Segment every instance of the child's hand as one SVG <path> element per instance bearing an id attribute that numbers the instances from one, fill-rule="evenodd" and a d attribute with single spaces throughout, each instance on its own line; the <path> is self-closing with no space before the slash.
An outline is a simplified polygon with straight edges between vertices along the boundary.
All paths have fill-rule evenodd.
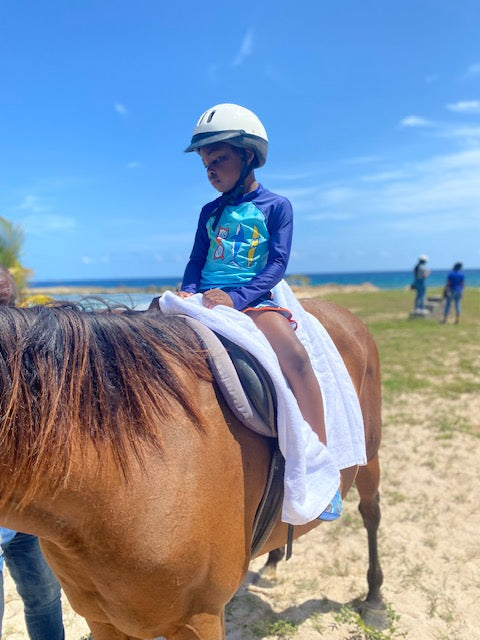
<path id="1" fill-rule="evenodd" d="M 203 294 L 202 299 L 203 305 L 208 308 L 212 308 L 218 305 L 222 305 L 234 308 L 234 304 L 232 298 L 224 291 L 220 289 L 210 289 Z"/>
<path id="2" fill-rule="evenodd" d="M 176 292 L 176 295 L 182 298 L 187 298 L 193 296 L 191 295 L 195 295 L 192 293 L 183 291 L 180 291 Z"/>

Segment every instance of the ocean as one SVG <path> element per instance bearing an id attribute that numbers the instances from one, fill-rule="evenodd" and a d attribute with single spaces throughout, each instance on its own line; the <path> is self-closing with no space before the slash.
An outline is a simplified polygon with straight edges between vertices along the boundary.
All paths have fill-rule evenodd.
<path id="1" fill-rule="evenodd" d="M 130 306 L 143 306 L 150 302 L 156 291 L 160 291 L 166 288 L 176 289 L 181 281 L 180 277 L 98 279 L 84 280 L 34 280 L 29 283 L 29 287 L 33 290 L 53 287 L 57 288 L 66 287 L 93 287 L 102 291 L 102 296 L 113 302 L 124 303 Z M 287 279 L 291 284 L 308 285 L 316 286 L 329 284 L 346 285 L 357 285 L 369 283 L 381 289 L 401 289 L 409 286 L 412 280 L 412 270 L 406 271 L 368 272 L 322 273 L 288 274 Z M 449 269 L 443 270 L 433 270 L 428 279 L 428 287 L 439 287 L 444 286 Z M 480 287 L 480 269 L 465 269 L 466 287 Z M 79 298 L 78 294 L 55 294 L 56 299 L 70 300 Z M 143 289 L 143 292 L 121 293 L 118 289 Z"/>
<path id="2" fill-rule="evenodd" d="M 328 284 L 349 285 L 357 285 L 365 283 L 369 283 L 381 289 L 395 289 L 407 287 L 412 282 L 412 270 L 407 271 L 367 272 L 325 273 L 288 274 L 287 279 L 291 282 L 304 283 L 315 286 Z M 34 280 L 29 283 L 30 288 L 63 287 L 93 287 L 107 290 L 123 288 L 161 289 L 166 287 L 171 288 L 177 287 L 181 280 L 181 276 L 176 277 L 99 279 L 81 280 Z M 428 279 L 428 286 L 432 287 L 443 286 L 449 270 L 433 270 Z M 480 269 L 464 269 L 467 285 L 473 287 L 480 287 Z"/>

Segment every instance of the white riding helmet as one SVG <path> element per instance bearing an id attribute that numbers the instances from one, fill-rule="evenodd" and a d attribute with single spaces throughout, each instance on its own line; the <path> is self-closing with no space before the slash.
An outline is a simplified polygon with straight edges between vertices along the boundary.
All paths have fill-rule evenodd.
<path id="1" fill-rule="evenodd" d="M 268 150 L 268 139 L 266 131 L 258 117 L 251 110 L 235 104 L 224 103 L 214 106 L 203 113 L 195 126 L 190 144 L 185 152 L 197 151 L 204 146 L 218 142 L 227 142 L 236 147 L 253 149 L 256 159 L 254 167 L 260 167 L 265 164 Z"/>

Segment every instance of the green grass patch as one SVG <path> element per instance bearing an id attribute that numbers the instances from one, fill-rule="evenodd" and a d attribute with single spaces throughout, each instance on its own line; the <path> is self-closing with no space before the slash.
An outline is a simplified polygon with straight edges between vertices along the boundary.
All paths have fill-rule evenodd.
<path id="1" fill-rule="evenodd" d="M 365 624 L 360 615 L 350 607 L 343 606 L 339 613 L 335 615 L 335 620 L 337 624 L 349 625 L 350 629 L 350 633 L 344 640 L 394 640 L 407 637 L 405 633 L 400 631 L 397 625 L 399 617 L 393 610 L 391 606 L 387 606 L 387 614 L 388 628 L 385 630 L 377 630 Z"/>
<path id="2" fill-rule="evenodd" d="M 462 304 L 463 309 L 460 324 L 440 324 L 440 316 L 421 318 L 409 318 L 413 297 L 409 290 L 383 290 L 371 292 L 335 293 L 326 294 L 322 297 L 348 308 L 366 323 L 377 344 L 381 361 L 383 394 L 385 400 L 393 399 L 400 394 L 411 393 L 423 394 L 429 397 L 440 395 L 461 402 L 464 394 L 477 394 L 480 389 L 480 289 L 467 289 Z M 440 295 L 440 290 L 431 290 L 428 295 Z M 451 428 L 455 429 L 455 422 L 452 418 Z M 469 431 L 463 423 L 462 430 Z M 448 430 L 444 424 L 444 435 Z"/>
<path id="3" fill-rule="evenodd" d="M 279 639 L 285 639 L 283 640 L 294 638 L 298 629 L 298 625 L 283 619 L 279 619 L 273 622 L 258 623 L 254 625 L 253 630 L 255 634 L 259 637 L 272 636 Z"/>

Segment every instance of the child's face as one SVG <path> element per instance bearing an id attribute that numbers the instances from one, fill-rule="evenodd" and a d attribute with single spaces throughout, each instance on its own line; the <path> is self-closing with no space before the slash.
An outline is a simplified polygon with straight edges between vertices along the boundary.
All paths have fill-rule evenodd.
<path id="1" fill-rule="evenodd" d="M 233 188 L 240 176 L 244 161 L 240 150 L 233 146 L 227 143 L 220 142 L 200 148 L 200 153 L 203 163 L 207 171 L 207 177 L 214 188 L 223 193 Z"/>

